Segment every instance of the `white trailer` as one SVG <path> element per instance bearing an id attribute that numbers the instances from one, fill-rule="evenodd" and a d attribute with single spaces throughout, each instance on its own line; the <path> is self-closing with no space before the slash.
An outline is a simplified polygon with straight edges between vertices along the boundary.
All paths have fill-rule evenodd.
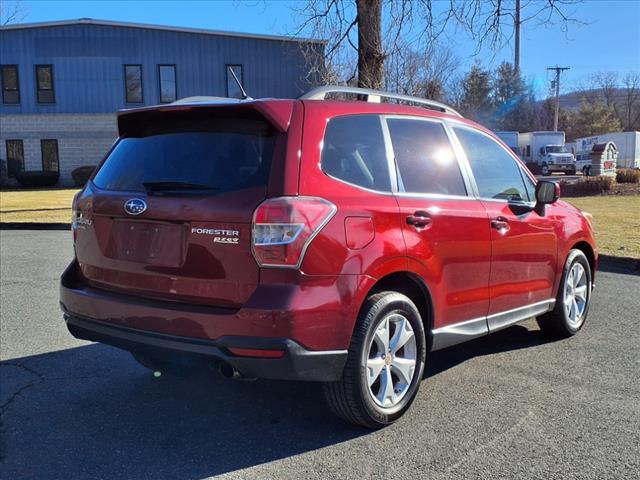
<path id="1" fill-rule="evenodd" d="M 571 152 L 565 146 L 565 132 L 541 131 L 519 133 L 519 146 L 522 158 L 531 170 L 535 173 L 541 173 L 547 176 L 553 172 L 562 172 L 566 174 L 575 174 L 576 170 L 575 158 Z"/>
<path id="2" fill-rule="evenodd" d="M 576 147 L 576 155 L 584 156 L 592 151 L 593 145 L 598 144 L 603 144 L 609 142 L 613 142 L 618 150 L 617 165 L 618 168 L 640 168 L 640 131 L 631 131 L 629 132 L 619 132 L 609 133 L 588 137 L 580 138 L 575 141 Z"/>
<path id="3" fill-rule="evenodd" d="M 500 138 L 516 155 L 520 156 L 519 139 L 519 132 L 515 131 L 498 131 L 494 132 L 498 138 Z"/>

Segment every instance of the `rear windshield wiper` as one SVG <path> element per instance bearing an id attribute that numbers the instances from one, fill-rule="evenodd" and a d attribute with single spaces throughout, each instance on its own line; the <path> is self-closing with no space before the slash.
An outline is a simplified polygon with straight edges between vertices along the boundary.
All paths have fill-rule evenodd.
<path id="1" fill-rule="evenodd" d="M 208 185 L 187 182 L 171 181 L 151 181 L 147 182 L 143 182 L 142 184 L 148 192 L 163 191 L 195 190 L 204 191 L 202 190 L 212 191 L 219 190 L 220 188 Z"/>

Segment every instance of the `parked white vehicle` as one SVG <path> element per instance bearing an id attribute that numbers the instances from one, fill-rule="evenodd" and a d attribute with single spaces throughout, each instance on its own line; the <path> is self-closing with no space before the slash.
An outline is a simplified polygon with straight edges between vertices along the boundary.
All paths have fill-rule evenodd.
<path id="1" fill-rule="evenodd" d="M 640 168 L 640 131 L 631 131 L 629 132 L 621 132 L 609 133 L 588 137 L 579 138 L 575 142 L 575 148 L 576 156 L 581 157 L 592 152 L 593 145 L 611 142 L 615 144 L 618 153 L 617 162 L 618 168 Z"/>
<path id="2" fill-rule="evenodd" d="M 565 147 L 565 132 L 538 131 L 532 132 L 520 133 L 518 142 L 522 158 L 530 169 L 535 173 L 540 173 L 547 176 L 553 172 L 562 172 L 566 174 L 575 174 L 576 170 L 576 165 L 574 155 Z"/>
<path id="3" fill-rule="evenodd" d="M 515 131 L 498 131 L 494 132 L 496 136 L 502 140 L 516 155 L 521 156 L 521 153 L 519 145 L 519 132 Z"/>

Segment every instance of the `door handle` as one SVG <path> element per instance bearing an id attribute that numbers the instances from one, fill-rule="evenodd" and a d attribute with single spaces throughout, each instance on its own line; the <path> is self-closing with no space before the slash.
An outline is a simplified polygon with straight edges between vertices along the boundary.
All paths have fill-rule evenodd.
<path id="1" fill-rule="evenodd" d="M 491 221 L 491 227 L 497 230 L 501 233 L 505 233 L 510 230 L 509 222 L 508 221 L 505 217 L 500 216 L 495 219 Z"/>
<path id="2" fill-rule="evenodd" d="M 433 220 L 430 215 L 426 212 L 422 211 L 417 211 L 413 214 L 406 217 L 406 223 L 413 226 L 417 228 L 424 228 L 431 225 Z"/>

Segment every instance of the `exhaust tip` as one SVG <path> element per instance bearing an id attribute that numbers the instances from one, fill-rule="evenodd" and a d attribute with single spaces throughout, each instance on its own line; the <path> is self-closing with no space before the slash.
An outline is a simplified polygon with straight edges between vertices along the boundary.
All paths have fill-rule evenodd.
<path id="1" fill-rule="evenodd" d="M 221 362 L 218 366 L 218 370 L 224 377 L 236 380 L 248 380 L 246 381 L 256 380 L 256 378 L 250 377 L 245 376 L 233 366 L 226 362 Z"/>

